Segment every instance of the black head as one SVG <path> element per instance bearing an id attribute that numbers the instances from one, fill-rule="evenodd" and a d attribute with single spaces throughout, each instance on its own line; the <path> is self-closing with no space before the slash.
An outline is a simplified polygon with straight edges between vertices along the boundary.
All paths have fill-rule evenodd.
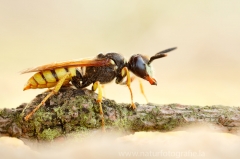
<path id="1" fill-rule="evenodd" d="M 150 59 L 145 56 L 144 56 L 140 54 L 133 55 L 128 62 L 128 66 L 129 70 L 139 77 L 144 79 L 150 82 L 151 85 L 157 85 L 157 81 L 153 78 L 152 72 L 151 63 L 153 60 L 167 56 L 166 52 L 167 53 L 171 51 L 176 49 L 176 47 L 172 48 L 170 48 L 159 52 L 150 58 Z"/>

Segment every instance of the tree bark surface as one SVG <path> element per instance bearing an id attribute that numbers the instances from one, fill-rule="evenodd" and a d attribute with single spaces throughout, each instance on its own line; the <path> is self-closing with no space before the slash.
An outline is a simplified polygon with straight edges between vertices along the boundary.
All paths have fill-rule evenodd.
<path id="1" fill-rule="evenodd" d="M 44 140 L 52 140 L 59 137 L 65 136 L 72 133 L 77 133 L 88 132 L 92 130 L 99 130 L 101 127 L 101 117 L 99 113 L 99 106 L 96 102 L 97 94 L 87 89 L 82 90 L 70 88 L 60 90 L 60 92 L 53 96 L 38 110 L 34 114 L 28 121 L 24 121 L 23 117 L 36 107 L 49 92 L 45 92 L 36 96 L 29 104 L 25 103 L 15 108 L 10 109 L 6 108 L 0 109 L 0 132 L 1 136 L 5 135 L 22 138 Z M 116 131 L 130 133 L 140 131 L 168 131 L 191 124 L 200 123 L 210 123 L 221 127 L 228 132 L 235 133 L 239 133 L 240 123 L 240 108 L 238 107 L 223 106 L 219 105 L 213 106 L 204 106 L 204 107 L 192 105 L 171 104 L 161 105 L 149 103 L 147 104 L 140 104 L 136 103 L 137 109 L 133 110 L 130 108 L 130 104 L 120 103 L 104 98 L 102 104 L 104 114 L 106 131 Z"/>

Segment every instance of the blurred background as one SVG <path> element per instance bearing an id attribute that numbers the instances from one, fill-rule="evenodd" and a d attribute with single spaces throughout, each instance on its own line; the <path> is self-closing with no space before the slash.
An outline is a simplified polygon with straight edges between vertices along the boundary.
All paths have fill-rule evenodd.
<path id="1" fill-rule="evenodd" d="M 153 0 L 142 0 L 120 1 L 101 0 L 95 1 L 73 0 L 65 1 L 51 0 L 33 1 L 29 0 L 25 1 L 0 0 L 0 99 L 1 107 L 16 107 L 24 102 L 28 102 L 44 90 L 32 90 L 22 91 L 24 85 L 33 74 L 20 75 L 20 71 L 30 67 L 51 63 L 57 61 L 62 61 L 87 57 L 95 56 L 99 53 L 118 52 L 127 57 L 138 53 L 151 56 L 160 51 L 172 47 L 179 47 L 176 51 L 171 52 L 168 57 L 157 60 L 152 63 L 154 68 L 155 76 L 158 82 L 158 86 L 152 86 L 147 82 L 143 82 L 147 96 L 150 102 L 162 104 L 175 103 L 197 105 L 220 105 L 239 106 L 240 86 L 240 16 L 240 0 L 227 1 L 207 0 L 184 0 L 180 1 L 174 0 L 163 1 Z M 130 94 L 126 86 L 117 86 L 114 82 L 105 86 L 105 97 L 121 102 L 130 102 Z M 140 103 L 146 103 L 140 91 L 137 79 L 132 85 L 134 94 L 134 101 Z"/>

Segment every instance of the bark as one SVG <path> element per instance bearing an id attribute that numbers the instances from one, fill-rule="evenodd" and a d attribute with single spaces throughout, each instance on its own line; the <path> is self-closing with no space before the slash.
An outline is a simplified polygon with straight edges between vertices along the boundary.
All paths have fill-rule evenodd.
<path id="1" fill-rule="evenodd" d="M 65 136 L 72 133 L 81 133 L 88 132 L 91 130 L 99 130 L 101 127 L 101 118 L 99 114 L 99 107 L 96 101 L 97 94 L 87 89 L 79 90 L 69 88 L 63 89 L 58 93 L 50 98 L 30 119 L 29 121 L 24 121 L 23 117 L 31 111 L 35 106 L 39 104 L 44 97 L 49 93 L 47 92 L 40 94 L 28 104 L 25 103 L 16 108 L 9 109 L 5 108 L 0 110 L 0 134 L 22 138 L 44 140 L 52 140 L 59 137 Z M 210 123 L 218 125 L 227 131 L 232 133 L 239 132 L 240 124 L 240 107 L 219 106 L 200 106 L 175 104 L 161 105 L 149 103 L 147 104 L 141 104 L 135 103 L 138 109 L 134 110 L 130 109 L 130 104 L 116 103 L 115 101 L 104 98 L 102 103 L 104 114 L 106 131 L 116 131 L 130 133 L 140 131 L 168 131 L 191 124 L 202 123 Z"/>

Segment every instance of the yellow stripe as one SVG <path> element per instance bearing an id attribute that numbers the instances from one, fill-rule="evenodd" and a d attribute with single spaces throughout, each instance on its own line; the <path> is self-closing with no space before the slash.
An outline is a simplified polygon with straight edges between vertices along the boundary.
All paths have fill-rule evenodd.
<path id="1" fill-rule="evenodd" d="M 58 68 L 56 69 L 55 70 L 56 74 L 58 78 L 59 81 L 65 74 L 66 76 L 67 70 L 66 72 L 65 68 Z"/>
<path id="2" fill-rule="evenodd" d="M 49 88 L 53 87 L 58 83 L 56 82 L 52 83 L 47 83 L 47 88 Z"/>
<path id="3" fill-rule="evenodd" d="M 28 81 L 26 85 L 24 86 L 23 90 L 25 90 L 33 88 L 33 89 L 36 88 L 37 88 L 38 83 L 35 81 L 33 77 L 31 77 Z"/>
<path id="4" fill-rule="evenodd" d="M 39 83 L 38 88 L 47 88 L 46 85 L 47 84 L 40 84 Z"/>
<path id="5" fill-rule="evenodd" d="M 70 72 L 70 77 L 67 77 L 66 80 L 71 80 L 71 77 L 76 76 L 76 68 L 74 67 L 70 67 L 66 69 L 64 68 L 59 68 L 55 69 L 55 72 L 58 79 L 59 80 L 68 73 L 67 72 L 67 71 Z"/>
<path id="6" fill-rule="evenodd" d="M 68 70 L 70 73 L 72 77 L 76 76 L 76 68 L 74 67 L 69 67 Z"/>
<path id="7" fill-rule="evenodd" d="M 28 84 L 32 85 L 33 86 L 37 86 L 38 84 L 34 78 L 32 77 L 28 80 Z"/>
<path id="8" fill-rule="evenodd" d="M 56 82 L 56 79 L 53 75 L 51 71 L 43 71 L 42 73 L 45 78 L 47 82 Z"/>
<path id="9" fill-rule="evenodd" d="M 36 73 L 33 77 L 36 81 L 37 83 L 43 85 L 41 84 L 46 84 L 46 81 L 45 81 L 40 73 Z"/>

